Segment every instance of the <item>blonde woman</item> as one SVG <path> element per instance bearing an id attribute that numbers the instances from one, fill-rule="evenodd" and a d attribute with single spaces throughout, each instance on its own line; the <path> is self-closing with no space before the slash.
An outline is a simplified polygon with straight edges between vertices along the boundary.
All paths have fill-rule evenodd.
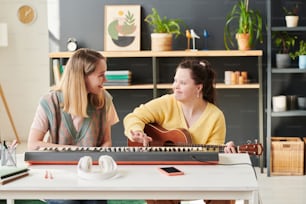
<path id="1" fill-rule="evenodd" d="M 103 84 L 106 80 L 105 73 L 107 69 L 106 60 L 100 53 L 89 49 L 78 49 L 71 57 L 68 61 L 61 79 L 58 85 L 54 86 L 51 91 L 41 98 L 31 127 L 28 139 L 28 150 L 34 150 L 43 147 L 62 147 L 81 146 L 108 147 L 112 145 L 111 134 L 111 126 L 119 121 L 117 113 L 112 100 L 112 96 L 103 88 Z M 49 204 L 88 204 L 107 203 L 105 201 L 49 200 Z M 48 130 L 50 137 L 46 140 L 44 139 Z"/>

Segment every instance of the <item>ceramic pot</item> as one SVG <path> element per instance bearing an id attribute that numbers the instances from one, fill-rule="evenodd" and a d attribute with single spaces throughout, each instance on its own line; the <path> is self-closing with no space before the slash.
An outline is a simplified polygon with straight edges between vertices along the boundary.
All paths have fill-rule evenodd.
<path id="1" fill-rule="evenodd" d="M 151 33 L 151 50 L 154 51 L 168 51 L 172 50 L 172 34 L 166 33 Z"/>
<path id="2" fill-rule="evenodd" d="M 291 63 L 291 60 L 289 54 L 287 54 L 277 53 L 276 56 L 276 67 L 279 68 L 289 68 Z"/>
<path id="3" fill-rule="evenodd" d="M 285 16 L 286 24 L 287 27 L 297 27 L 299 18 L 299 16 Z"/>
<path id="4" fill-rule="evenodd" d="M 299 68 L 302 69 L 306 69 L 306 55 L 300 55 L 299 58 Z"/>
<path id="5" fill-rule="evenodd" d="M 306 109 L 306 97 L 303 97 L 301 96 L 297 98 L 297 100 L 298 108 L 304 110 Z"/>
<path id="6" fill-rule="evenodd" d="M 297 95 L 289 95 L 285 96 L 287 97 L 286 106 L 287 104 L 287 110 L 296 110 L 297 108 Z"/>
<path id="7" fill-rule="evenodd" d="M 250 46 L 249 41 L 250 36 L 247 32 L 247 34 L 241 34 L 237 33 L 236 36 L 238 47 L 239 50 L 250 50 Z"/>
<path id="8" fill-rule="evenodd" d="M 284 95 L 281 95 L 277 96 L 273 96 L 272 99 L 273 111 L 275 112 L 279 112 L 286 111 L 287 107 L 287 97 Z"/>

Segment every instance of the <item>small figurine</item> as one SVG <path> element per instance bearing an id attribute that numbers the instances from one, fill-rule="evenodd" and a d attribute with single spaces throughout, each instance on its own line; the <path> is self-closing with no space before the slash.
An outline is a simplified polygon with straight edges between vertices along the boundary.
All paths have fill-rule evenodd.
<path id="1" fill-rule="evenodd" d="M 193 49 L 191 50 L 195 51 L 198 49 L 195 49 L 195 38 L 201 39 L 200 38 L 196 33 L 195 33 L 193 29 L 190 30 L 190 31 L 193 42 Z"/>
<path id="2" fill-rule="evenodd" d="M 204 45 L 203 50 L 208 50 L 208 39 L 209 35 L 207 30 L 205 28 L 203 32 L 204 41 Z"/>
<path id="3" fill-rule="evenodd" d="M 190 50 L 190 44 L 191 34 L 187 28 L 186 32 L 187 44 L 187 49 L 185 50 Z"/>

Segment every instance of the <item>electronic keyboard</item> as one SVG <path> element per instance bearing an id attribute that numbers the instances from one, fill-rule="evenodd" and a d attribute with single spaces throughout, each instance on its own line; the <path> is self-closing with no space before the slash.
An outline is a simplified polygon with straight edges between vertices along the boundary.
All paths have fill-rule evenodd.
<path id="1" fill-rule="evenodd" d="M 206 149 L 202 147 L 77 147 L 75 148 L 45 148 L 34 151 L 25 152 L 24 160 L 31 165 L 72 165 L 77 164 L 80 158 L 84 156 L 88 156 L 92 157 L 94 165 L 98 163 L 98 158 L 102 155 L 110 155 L 119 165 L 150 164 L 168 164 L 166 165 L 175 164 L 194 165 L 209 164 L 218 164 L 219 160 L 219 153 L 212 151 L 206 151 Z"/>

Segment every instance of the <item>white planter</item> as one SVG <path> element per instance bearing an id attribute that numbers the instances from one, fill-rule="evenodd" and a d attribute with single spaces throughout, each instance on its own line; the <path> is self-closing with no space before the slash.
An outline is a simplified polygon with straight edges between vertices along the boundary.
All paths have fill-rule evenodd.
<path id="1" fill-rule="evenodd" d="M 299 58 L 299 68 L 302 69 L 306 69 L 306 55 L 300 55 Z"/>
<path id="2" fill-rule="evenodd" d="M 297 27 L 299 18 L 299 16 L 285 16 L 286 24 L 287 27 Z"/>
<path id="3" fill-rule="evenodd" d="M 154 51 L 168 51 L 172 50 L 172 34 L 166 33 L 151 33 L 151 50 Z"/>

